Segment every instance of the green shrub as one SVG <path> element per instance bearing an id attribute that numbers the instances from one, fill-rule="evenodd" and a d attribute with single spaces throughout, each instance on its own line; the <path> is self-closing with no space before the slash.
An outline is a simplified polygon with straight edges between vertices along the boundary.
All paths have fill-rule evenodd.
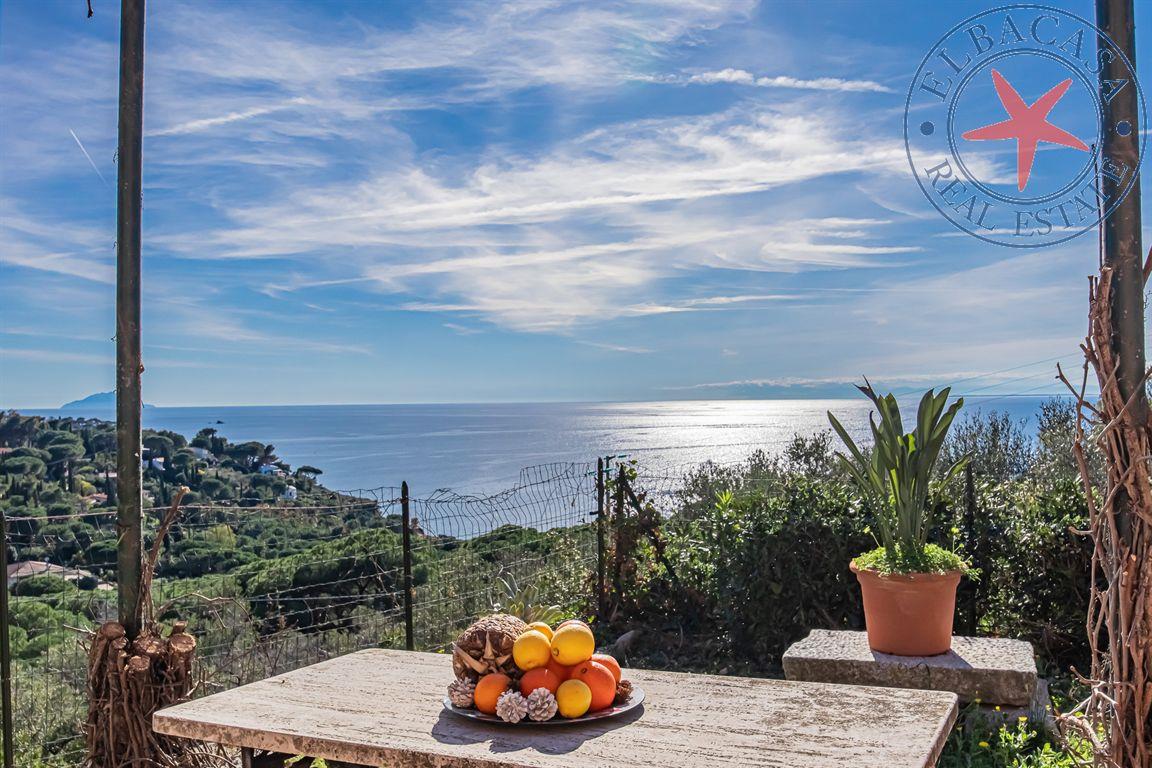
<path id="1" fill-rule="evenodd" d="M 1063 477 L 1050 486 L 1033 478 L 1004 485 L 984 481 L 978 485 L 978 534 L 983 541 L 973 544 L 984 562 L 978 563 L 983 575 L 977 587 L 977 600 L 980 608 L 979 629 L 983 633 L 1029 640 L 1052 672 L 1066 674 L 1070 666 L 1087 669 L 1090 656 L 1084 626 L 1090 588 L 1091 542 L 1073 531 L 1086 529 L 1088 511 L 1079 481 Z"/>
<path id="2" fill-rule="evenodd" d="M 767 666 L 775 663 L 788 645 L 806 635 L 813 626 L 845 629 L 862 627 L 858 586 L 848 567 L 852 557 L 875 543 L 866 532 L 866 522 L 850 488 L 841 482 L 817 482 L 800 474 L 789 474 L 742 493 L 721 492 L 709 511 L 697 512 L 692 519 L 672 519 L 667 528 L 669 556 L 692 595 L 681 595 L 656 570 L 647 584 L 648 595 L 640 598 L 639 608 L 651 615 L 676 615 L 690 628 L 714 623 L 730 637 L 736 655 L 756 659 Z M 695 596 L 695 606 L 684 603 Z"/>
<path id="3" fill-rule="evenodd" d="M 14 585 L 12 591 L 13 595 L 33 597 L 56 595 L 77 589 L 72 583 L 65 579 L 53 574 L 41 574 L 22 579 Z"/>
<path id="4" fill-rule="evenodd" d="M 949 738 L 938 762 L 938 768 L 1077 768 L 1091 764 L 1090 746 L 1085 742 L 1079 740 L 1066 748 L 1047 737 L 1042 724 L 1033 722 L 1026 717 L 1005 723 L 993 722 L 994 717 L 970 707 L 964 712 Z"/>

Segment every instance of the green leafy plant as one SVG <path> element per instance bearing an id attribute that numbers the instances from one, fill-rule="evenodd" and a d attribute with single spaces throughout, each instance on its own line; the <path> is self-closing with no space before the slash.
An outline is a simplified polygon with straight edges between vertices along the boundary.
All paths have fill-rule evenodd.
<path id="1" fill-rule="evenodd" d="M 929 390 L 921 397 L 914 431 L 905 433 L 898 404 L 894 395 L 879 396 L 865 378 L 865 385 L 856 387 L 875 404 L 880 417 L 879 424 L 872 412 L 869 419 L 873 440 L 872 450 L 867 453 L 858 447 L 839 420 L 829 411 L 828 419 L 851 455 L 837 454 L 838 460 L 864 498 L 865 503 L 874 516 L 881 547 L 856 559 L 857 566 L 886 573 L 937 572 L 965 568 L 964 561 L 956 554 L 926 542 L 931 520 L 930 493 L 932 489 L 936 464 L 953 420 L 963 405 L 963 397 L 948 406 L 950 387 L 939 391 Z M 942 484 L 946 485 L 962 468 L 968 458 L 962 455 L 945 471 Z"/>
<path id="2" fill-rule="evenodd" d="M 492 607 L 494 611 L 506 613 L 516 616 L 527 623 L 540 622 L 552 624 L 564 619 L 564 613 L 559 605 L 545 605 L 541 600 L 538 586 L 534 582 L 521 588 L 517 584 L 516 579 L 511 573 L 506 576 L 499 576 L 496 580 L 502 587 L 503 594 L 493 601 Z"/>

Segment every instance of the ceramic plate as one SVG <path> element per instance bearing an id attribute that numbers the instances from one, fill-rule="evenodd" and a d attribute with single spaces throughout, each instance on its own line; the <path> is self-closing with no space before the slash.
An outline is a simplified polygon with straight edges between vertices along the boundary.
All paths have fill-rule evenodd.
<path id="1" fill-rule="evenodd" d="M 555 716 L 551 720 L 543 722 L 530 721 L 526 719 L 517 724 L 508 723 L 496 716 L 482 713 L 477 710 L 461 708 L 454 705 L 448 697 L 444 697 L 443 704 L 445 709 L 459 716 L 471 719 L 505 726 L 522 725 L 554 726 L 563 725 L 572 725 L 592 721 L 615 717 L 638 707 L 645 700 L 645 692 L 636 686 L 632 692 L 630 699 L 622 705 L 615 705 L 606 709 L 587 714 L 579 718 L 571 719 Z"/>

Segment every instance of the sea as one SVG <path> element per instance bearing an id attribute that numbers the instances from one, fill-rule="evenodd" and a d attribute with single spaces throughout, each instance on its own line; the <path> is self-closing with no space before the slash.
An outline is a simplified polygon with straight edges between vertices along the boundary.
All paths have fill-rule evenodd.
<path id="1" fill-rule="evenodd" d="M 190 438 L 203 427 L 212 427 L 233 442 L 258 441 L 275 446 L 275 453 L 294 467 L 306 464 L 322 469 L 321 483 L 332 489 L 345 490 L 397 487 L 406 480 L 414 496 L 424 496 L 443 488 L 467 494 L 491 494 L 517 484 L 525 467 L 557 462 L 594 462 L 598 456 L 624 456 L 650 471 L 679 472 L 706 461 L 728 464 L 740 462 L 758 449 L 779 453 L 795 435 L 811 435 L 829 428 L 827 413 L 831 410 L 858 439 L 866 439 L 870 404 L 862 398 L 838 400 L 734 400 L 597 403 L 550 403 L 149 407 L 142 414 L 145 428 L 173 430 Z M 1043 396 L 968 397 L 961 416 L 1001 411 L 1033 430 Z M 46 416 L 85 416 L 114 419 L 110 409 L 23 411 Z M 907 422 L 915 418 L 915 400 L 901 401 Z"/>

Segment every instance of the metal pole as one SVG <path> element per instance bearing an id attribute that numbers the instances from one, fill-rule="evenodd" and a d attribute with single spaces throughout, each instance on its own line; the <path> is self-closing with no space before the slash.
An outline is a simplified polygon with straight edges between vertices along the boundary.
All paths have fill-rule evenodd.
<path id="1" fill-rule="evenodd" d="M 140 454 L 141 428 L 141 375 L 143 370 L 141 351 L 141 247 L 143 90 L 145 0 L 121 0 L 119 119 L 117 165 L 117 277 L 116 300 L 117 461 L 118 541 L 117 575 L 119 619 L 129 638 L 135 638 L 139 632 L 142 559 L 142 484 Z"/>
<path id="2" fill-rule="evenodd" d="M 0 571 L 3 575 L 4 583 L 0 595 L 0 690 L 0 706 L 2 710 L 3 768 L 14 768 L 13 708 L 11 684 L 11 656 L 9 632 L 10 628 L 8 571 L 7 549 L 8 545 L 8 530 L 6 514 L 0 509 Z"/>
<path id="3" fill-rule="evenodd" d="M 405 639 L 407 651 L 415 650 L 413 607 L 414 599 L 412 575 L 411 523 L 409 491 L 408 484 L 404 480 L 401 487 L 402 523 L 403 577 L 405 626 Z"/>
<path id="4" fill-rule="evenodd" d="M 1125 419 L 1132 425 L 1145 425 L 1148 420 L 1148 402 L 1144 392 L 1145 354 L 1143 251 L 1141 241 L 1140 181 L 1137 175 L 1128 194 L 1102 223 L 1104 264 L 1112 269 L 1112 349 L 1117 358 L 1117 383 L 1124 402 L 1134 399 Z M 1096 0 L 1097 25 L 1127 57 L 1127 63 L 1114 56 L 1104 64 L 1099 75 L 1102 93 L 1108 93 L 1105 81 L 1128 81 L 1109 99 L 1102 99 L 1101 143 L 1103 156 L 1119 168 L 1127 168 L 1127 173 L 1119 180 L 1115 174 L 1101 173 L 1101 190 L 1105 200 L 1114 200 L 1133 175 L 1138 173 L 1141 127 L 1139 123 L 1139 98 L 1132 77 L 1135 73 L 1136 57 L 1133 0 Z"/>
<path id="5" fill-rule="evenodd" d="M 617 473 L 614 497 L 615 507 L 612 514 L 614 549 L 614 557 L 612 583 L 612 601 L 618 605 L 622 599 L 622 582 L 623 554 L 621 546 L 621 530 L 624 523 L 624 494 L 625 472 L 624 465 L 619 465 Z"/>
<path id="6" fill-rule="evenodd" d="M 597 506 L 597 602 L 598 618 L 604 620 L 607 610 L 605 589 L 606 569 L 606 530 L 605 507 L 604 458 L 598 458 L 596 480 Z"/>
<path id="7" fill-rule="evenodd" d="M 976 501 L 974 481 L 974 474 L 971 461 L 965 467 L 965 524 L 969 544 L 972 548 L 973 564 L 979 570 L 981 557 L 980 546 L 980 539 L 976 531 Z M 970 580 L 968 606 L 968 630 L 972 635 L 976 634 L 978 619 L 978 610 L 979 586 L 974 580 Z"/>

